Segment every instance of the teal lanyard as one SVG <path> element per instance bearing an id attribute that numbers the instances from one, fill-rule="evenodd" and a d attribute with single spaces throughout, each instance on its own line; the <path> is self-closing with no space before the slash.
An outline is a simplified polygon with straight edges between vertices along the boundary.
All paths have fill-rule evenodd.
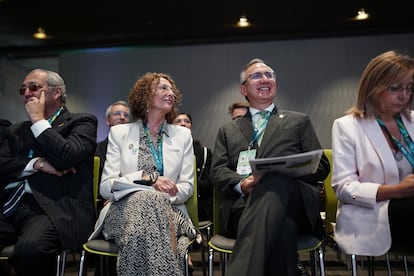
<path id="1" fill-rule="evenodd" d="M 51 126 L 54 121 L 60 114 L 63 109 L 63 106 L 61 106 L 48 120 L 48 121 Z M 28 155 L 29 158 L 32 158 L 33 156 L 33 151 L 31 148 Z"/>
<path id="2" fill-rule="evenodd" d="M 254 131 L 253 133 L 251 142 L 249 144 L 249 148 L 251 148 L 259 137 L 261 136 L 265 129 L 270 118 L 272 114 L 271 110 L 270 112 L 269 110 L 268 113 L 265 118 L 263 122 L 259 128 L 256 128 L 256 126 L 254 126 Z"/>
<path id="3" fill-rule="evenodd" d="M 162 146 L 162 127 L 163 125 L 160 126 L 160 128 L 157 139 L 157 146 L 156 148 L 152 140 L 151 135 L 147 126 L 144 123 L 144 128 L 147 134 L 150 149 L 156 165 L 158 173 L 162 176 L 163 174 L 163 165 Z"/>
<path id="4" fill-rule="evenodd" d="M 405 143 L 408 147 L 408 149 L 395 137 L 390 133 L 386 127 L 384 122 L 379 118 L 376 118 L 377 121 L 382 128 L 383 128 L 394 143 L 404 155 L 412 167 L 414 168 L 414 144 L 400 117 L 399 116 L 395 118 L 395 120 L 398 126 L 400 132 L 403 138 Z"/>

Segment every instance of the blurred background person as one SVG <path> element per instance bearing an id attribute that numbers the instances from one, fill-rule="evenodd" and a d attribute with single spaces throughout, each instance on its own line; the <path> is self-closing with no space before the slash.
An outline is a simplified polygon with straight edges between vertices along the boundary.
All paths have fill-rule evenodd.
<path id="1" fill-rule="evenodd" d="M 245 115 L 249 109 L 249 103 L 247 102 L 235 102 L 228 107 L 228 112 L 229 114 L 232 118 L 234 120 Z"/>
<path id="2" fill-rule="evenodd" d="M 198 213 L 200 221 L 213 221 L 213 187 L 211 183 L 209 175 L 210 173 L 211 161 L 212 153 L 210 149 L 202 144 L 199 140 L 194 140 L 193 144 L 194 152 L 196 159 L 197 182 L 198 200 Z M 182 112 L 177 115 L 173 122 L 176 126 L 177 125 L 183 126 L 191 130 L 192 128 L 192 119 L 190 114 Z"/>
<path id="3" fill-rule="evenodd" d="M 120 100 L 113 103 L 107 108 L 105 116 L 106 118 L 106 123 L 110 129 L 112 126 L 120 124 L 128 123 L 129 119 L 130 111 L 128 105 L 125 101 Z M 103 140 L 97 143 L 96 155 L 100 157 L 100 175 L 101 177 L 103 167 L 106 157 L 106 153 L 108 142 L 108 136 Z"/>
<path id="4" fill-rule="evenodd" d="M 110 129 L 113 125 L 124 124 L 129 122 L 130 111 L 127 102 L 121 100 L 113 103 L 107 108 L 106 113 L 106 123 Z M 99 179 L 99 184 L 100 182 L 104 164 L 106 159 L 106 154 L 108 142 L 108 136 L 103 141 L 98 142 L 96 150 L 95 155 L 99 156 L 100 160 Z M 104 202 L 99 192 L 98 193 L 97 203 L 98 213 L 102 209 Z"/>
<path id="5" fill-rule="evenodd" d="M 9 120 L 5 119 L 0 119 L 0 148 L 5 139 L 6 132 L 6 128 L 11 125 L 11 122 Z"/>

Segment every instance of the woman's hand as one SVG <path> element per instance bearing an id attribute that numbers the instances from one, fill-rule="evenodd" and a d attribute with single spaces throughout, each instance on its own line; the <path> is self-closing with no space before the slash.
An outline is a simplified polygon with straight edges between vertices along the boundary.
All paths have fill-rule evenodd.
<path id="1" fill-rule="evenodd" d="M 400 184 L 394 185 L 380 185 L 377 191 L 377 195 L 376 200 L 379 201 L 391 199 L 405 198 L 410 197 L 414 197 L 414 174 L 408 174 L 403 180 Z"/>
<path id="2" fill-rule="evenodd" d="M 175 183 L 171 180 L 168 178 L 163 176 L 159 176 L 156 181 L 152 186 L 153 186 L 155 190 L 167 193 L 171 196 L 175 196 L 178 192 L 178 189 L 176 183 Z"/>

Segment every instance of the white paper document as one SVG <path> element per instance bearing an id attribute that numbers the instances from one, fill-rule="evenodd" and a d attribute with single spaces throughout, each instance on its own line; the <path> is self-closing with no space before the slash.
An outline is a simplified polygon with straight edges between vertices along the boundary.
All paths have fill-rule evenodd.
<path id="1" fill-rule="evenodd" d="M 316 150 L 297 154 L 280 157 L 264 158 L 258 158 L 250 160 L 250 164 L 253 176 L 260 176 L 266 173 L 271 171 L 275 171 L 292 177 L 298 177 L 315 173 L 318 167 L 323 151 L 321 148 L 320 150 Z"/>
<path id="2" fill-rule="evenodd" d="M 117 201 L 130 193 L 137 191 L 148 190 L 154 189 L 152 187 L 152 186 L 143 185 L 124 181 L 119 180 L 115 180 L 113 183 L 112 189 L 114 200 Z"/>

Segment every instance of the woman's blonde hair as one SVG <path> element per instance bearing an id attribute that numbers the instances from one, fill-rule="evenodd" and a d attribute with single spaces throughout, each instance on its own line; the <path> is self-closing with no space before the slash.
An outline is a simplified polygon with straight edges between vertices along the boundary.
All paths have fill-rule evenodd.
<path id="1" fill-rule="evenodd" d="M 361 118 L 370 118 L 375 117 L 375 112 L 378 105 L 378 95 L 385 90 L 388 89 L 391 84 L 396 83 L 408 74 L 410 74 L 414 77 L 414 61 L 410 56 L 401 54 L 394 51 L 388 51 L 379 55 L 371 60 L 363 72 L 360 80 L 356 104 L 346 112 L 348 113 Z M 409 114 L 412 104 L 412 96 L 402 111 L 402 114 L 409 119 Z"/>

